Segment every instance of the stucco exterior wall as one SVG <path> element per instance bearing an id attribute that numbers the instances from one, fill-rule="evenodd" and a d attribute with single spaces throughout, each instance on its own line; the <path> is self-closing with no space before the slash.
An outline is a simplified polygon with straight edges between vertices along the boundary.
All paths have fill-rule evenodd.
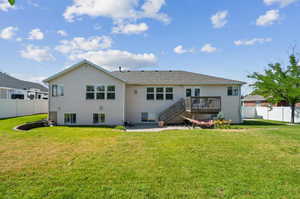
<path id="1" fill-rule="evenodd" d="M 211 86 L 163 86 L 165 85 L 157 86 L 140 86 L 126 85 L 126 117 L 127 121 L 134 123 L 141 123 L 141 112 L 147 112 L 155 114 L 157 120 L 160 113 L 170 106 L 175 103 L 182 98 L 185 98 L 186 92 L 186 88 L 200 88 L 200 96 L 222 96 L 222 111 L 225 115 L 225 119 L 234 121 L 233 123 L 241 123 L 241 103 L 240 96 L 227 96 L 227 87 L 231 85 Z M 174 100 L 146 100 L 146 91 L 147 87 L 173 87 Z"/>
<path id="2" fill-rule="evenodd" d="M 64 113 L 76 113 L 76 117 L 77 123 L 74 125 L 93 125 L 93 113 L 106 113 L 106 122 L 102 125 L 121 125 L 126 120 L 125 115 L 125 84 L 121 81 L 89 65 L 86 64 L 57 78 L 49 82 L 50 93 L 49 94 L 49 112 L 56 111 L 58 120 L 58 125 L 64 125 Z M 116 90 L 116 100 L 86 100 L 86 85 L 106 85 L 114 85 Z M 64 96 L 52 97 L 51 87 L 53 84 L 64 85 Z"/>

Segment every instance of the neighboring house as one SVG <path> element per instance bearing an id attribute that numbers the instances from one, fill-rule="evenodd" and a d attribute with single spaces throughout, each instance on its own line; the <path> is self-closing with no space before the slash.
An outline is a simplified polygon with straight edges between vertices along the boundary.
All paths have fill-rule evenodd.
<path id="1" fill-rule="evenodd" d="M 276 107 L 285 106 L 289 106 L 289 104 L 285 101 L 280 102 L 276 104 L 273 104 L 273 105 L 266 100 L 263 96 L 257 95 L 246 95 L 242 100 L 242 102 L 243 106 L 248 107 L 267 107 L 271 106 Z M 295 106 L 300 107 L 300 103 L 299 103 Z"/>
<path id="2" fill-rule="evenodd" d="M 5 73 L 0 72 L 0 99 L 48 99 L 48 89 L 44 86 L 40 84 L 27 81 L 20 80 L 13 77 Z"/>
<path id="3" fill-rule="evenodd" d="M 151 123 L 160 121 L 164 121 L 168 124 L 183 122 L 181 115 L 203 120 L 215 118 L 218 113 L 222 111 L 226 119 L 231 120 L 235 123 L 241 123 L 241 87 L 244 82 L 204 75 L 190 72 L 180 71 L 120 71 L 110 72 L 88 61 L 85 60 L 64 70 L 48 78 L 44 82 L 49 84 L 49 119 L 55 122 L 59 125 L 121 125 L 125 123 Z"/>

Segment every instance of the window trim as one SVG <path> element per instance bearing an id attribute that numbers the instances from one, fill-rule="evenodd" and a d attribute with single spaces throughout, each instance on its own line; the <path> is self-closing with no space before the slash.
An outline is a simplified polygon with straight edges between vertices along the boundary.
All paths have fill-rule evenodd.
<path id="1" fill-rule="evenodd" d="M 155 90 L 155 97 L 156 101 L 164 101 L 165 99 L 165 95 L 164 97 L 165 93 L 165 87 L 156 87 Z M 161 95 L 162 97 L 162 99 L 158 99 L 158 95 Z M 158 89 L 162 89 L 162 91 L 160 92 L 158 92 Z"/>
<path id="2" fill-rule="evenodd" d="M 64 124 L 69 125 L 73 125 L 77 123 L 77 114 L 75 113 L 64 113 Z M 66 122 L 66 116 L 69 115 L 70 119 L 69 117 L 70 121 L 70 122 Z M 71 117 L 73 116 L 71 115 L 75 115 L 75 119 L 75 122 L 72 122 L 72 119 L 73 119 L 74 119 L 74 118 Z"/>
<path id="3" fill-rule="evenodd" d="M 228 86 L 227 89 L 227 96 L 240 96 L 240 87 L 238 86 Z M 229 92 L 230 88 L 231 90 L 231 95 Z"/>
<path id="4" fill-rule="evenodd" d="M 165 100 L 170 101 L 174 100 L 174 88 L 172 87 L 166 87 L 165 90 Z M 169 98 L 166 96 L 170 95 L 173 97 L 171 99 L 167 99 Z M 172 89 L 172 91 L 167 91 L 168 89 Z"/>
<path id="5" fill-rule="evenodd" d="M 96 97 L 95 95 L 96 94 L 95 90 L 96 92 L 95 87 L 94 85 L 86 85 L 85 90 L 85 98 L 86 100 L 95 100 L 95 96 Z M 93 94 L 93 98 L 90 98 L 88 99 L 88 96 L 87 98 L 88 94 Z M 88 91 L 88 87 L 93 87 L 93 91 Z"/>
<path id="6" fill-rule="evenodd" d="M 106 98 L 106 86 L 104 85 L 97 85 L 95 91 L 95 99 L 98 100 L 105 100 Z M 104 95 L 103 99 L 101 98 L 102 99 L 98 98 L 98 94 L 103 94 Z M 100 91 L 98 89 L 99 87 L 103 87 L 105 89 Z"/>
<path id="7" fill-rule="evenodd" d="M 92 117 L 93 115 L 93 123 L 94 125 L 101 124 L 105 124 L 106 122 L 106 113 L 100 112 L 102 113 L 93 113 Z M 97 118 L 98 122 L 95 122 L 95 115 L 97 115 L 98 119 Z M 104 120 L 101 119 L 105 118 L 104 119 Z M 101 117 L 104 116 L 103 118 Z"/>
<path id="8" fill-rule="evenodd" d="M 146 100 L 149 101 L 154 101 L 155 99 L 155 87 L 147 87 L 146 90 Z M 148 98 L 148 95 L 152 95 L 154 97 L 150 99 L 151 98 Z M 153 91 L 149 92 L 148 89 L 153 89 Z"/>
<path id="9" fill-rule="evenodd" d="M 154 118 L 154 120 L 149 120 L 149 115 L 152 113 L 148 112 L 141 112 L 141 122 L 144 123 L 155 123 L 156 122 Z M 147 120 L 143 120 L 143 114 L 147 114 Z M 154 114 L 153 112 L 152 114 Z"/>
<path id="10" fill-rule="evenodd" d="M 51 96 L 54 97 L 59 97 L 64 96 L 64 85 L 60 84 L 52 84 L 51 87 Z"/>
<path id="11" fill-rule="evenodd" d="M 107 85 L 106 94 L 106 99 L 109 100 L 116 100 L 116 86 L 114 85 Z M 113 99 L 108 97 L 109 95 L 110 94 L 114 94 L 114 98 Z M 109 91 L 109 89 L 107 88 L 112 87 L 115 89 L 113 91 Z"/>

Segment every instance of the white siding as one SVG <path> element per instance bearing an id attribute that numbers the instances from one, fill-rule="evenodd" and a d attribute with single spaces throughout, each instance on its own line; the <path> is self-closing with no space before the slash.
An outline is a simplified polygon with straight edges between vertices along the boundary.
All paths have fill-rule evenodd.
<path id="1" fill-rule="evenodd" d="M 49 85 L 50 90 L 49 94 L 50 104 L 49 111 L 56 111 L 58 115 L 58 124 L 63 126 L 64 122 L 64 113 L 76 113 L 77 117 L 77 121 L 76 125 L 93 125 L 93 113 L 106 113 L 106 121 L 105 125 L 115 125 L 122 124 L 125 120 L 125 84 L 119 80 L 114 78 L 109 75 L 86 64 L 82 66 L 61 76 L 56 79 L 52 80 Z M 114 85 L 116 88 L 116 100 L 86 100 L 86 85 Z M 52 97 L 51 88 L 53 84 L 64 85 L 64 96 L 56 97 Z"/>
<path id="2" fill-rule="evenodd" d="M 127 121 L 134 123 L 141 123 L 141 112 L 155 113 L 157 119 L 159 114 L 167 108 L 182 98 L 185 98 L 186 93 L 185 92 L 185 88 L 200 88 L 200 96 L 222 96 L 222 111 L 225 115 L 225 119 L 231 120 L 235 123 L 241 123 L 241 105 L 240 96 L 227 96 L 227 85 L 221 86 L 162 86 L 138 86 L 126 85 L 126 115 Z M 173 87 L 174 99 L 173 101 L 165 100 L 160 101 L 154 100 L 146 100 L 146 87 Z"/>

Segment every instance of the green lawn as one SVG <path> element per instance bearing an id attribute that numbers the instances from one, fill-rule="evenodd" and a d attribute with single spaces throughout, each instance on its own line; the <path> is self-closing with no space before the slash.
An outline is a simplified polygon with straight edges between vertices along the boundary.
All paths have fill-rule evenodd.
<path id="1" fill-rule="evenodd" d="M 84 198 L 88 199 L 115 198 L 133 199 L 146 198 L 188 198 L 267 199 L 300 199 L 300 126 L 289 126 L 275 122 L 257 121 L 250 121 L 243 125 L 238 125 L 231 130 L 206 130 L 172 131 L 157 133 L 128 133 L 105 128 L 73 127 L 58 127 L 40 128 L 25 132 L 18 132 L 11 130 L 14 126 L 27 122 L 41 119 L 46 115 L 39 115 L 10 119 L 0 120 L 0 199 L 70 199 Z"/>

